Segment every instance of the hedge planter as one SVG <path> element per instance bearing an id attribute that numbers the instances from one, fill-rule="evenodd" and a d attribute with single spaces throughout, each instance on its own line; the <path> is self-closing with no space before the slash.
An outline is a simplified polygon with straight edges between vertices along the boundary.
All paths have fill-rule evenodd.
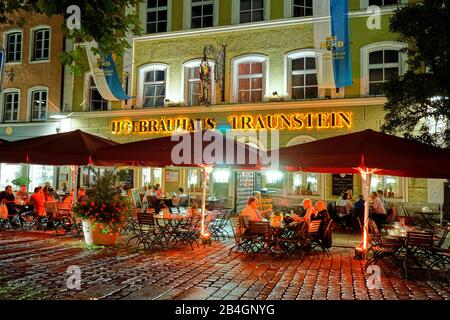
<path id="1" fill-rule="evenodd" d="M 83 223 L 83 230 L 85 241 L 87 245 L 113 245 L 116 243 L 120 230 L 115 232 L 103 233 L 98 224 L 94 224 L 87 220 L 83 220 L 82 225 Z"/>

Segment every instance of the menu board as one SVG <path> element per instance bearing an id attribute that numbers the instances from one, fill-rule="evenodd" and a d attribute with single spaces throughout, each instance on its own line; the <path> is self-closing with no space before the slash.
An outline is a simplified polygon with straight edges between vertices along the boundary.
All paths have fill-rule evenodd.
<path id="1" fill-rule="evenodd" d="M 341 195 L 344 192 L 350 189 L 353 190 L 353 175 L 351 174 L 333 174 L 332 177 L 332 195 L 337 196 Z"/>
<path id="2" fill-rule="evenodd" d="M 138 189 L 131 189 L 130 188 L 129 195 L 131 198 L 132 202 L 135 207 L 141 207 L 141 201 L 139 191 Z"/>
<path id="3" fill-rule="evenodd" d="M 166 171 L 165 174 L 165 182 L 169 182 L 175 183 L 179 181 L 179 171 Z"/>

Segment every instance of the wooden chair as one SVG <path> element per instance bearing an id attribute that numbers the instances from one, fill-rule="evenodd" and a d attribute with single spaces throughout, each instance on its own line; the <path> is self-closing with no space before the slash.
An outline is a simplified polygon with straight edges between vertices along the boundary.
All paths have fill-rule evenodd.
<path id="1" fill-rule="evenodd" d="M 347 227 L 347 223 L 349 215 L 348 216 L 347 210 L 345 206 L 336 206 L 334 207 L 335 217 L 335 222 L 342 227 L 345 228 Z"/>
<path id="2" fill-rule="evenodd" d="M 407 265 L 408 259 L 412 259 L 415 263 L 415 264 L 421 268 L 426 267 L 429 279 L 431 280 L 430 266 L 429 261 L 433 254 L 433 241 L 434 237 L 433 233 L 425 232 L 420 232 L 408 231 L 406 241 L 405 243 L 406 251 L 403 264 L 404 275 L 407 280 L 408 276 L 408 270 Z"/>
<path id="3" fill-rule="evenodd" d="M 270 227 L 269 222 L 261 221 L 249 221 L 248 239 L 251 243 L 251 249 L 253 254 L 260 252 L 267 252 L 268 248 L 270 245 L 269 241 L 270 239 Z"/>
<path id="4" fill-rule="evenodd" d="M 152 213 L 145 212 L 145 213 L 138 212 L 137 216 L 138 226 L 135 230 L 135 235 L 127 241 L 127 245 L 133 240 L 137 239 L 137 248 L 142 244 L 144 247 L 144 249 L 149 249 L 153 248 L 156 244 L 162 245 L 161 237 L 159 233 L 158 234 L 158 229 L 155 223 L 154 216 Z"/>
<path id="5" fill-rule="evenodd" d="M 320 238 L 319 231 L 321 223 L 321 220 L 314 220 L 309 223 L 308 228 L 308 233 L 307 237 L 310 244 L 310 248 L 313 250 L 318 246 L 320 246 Z"/>

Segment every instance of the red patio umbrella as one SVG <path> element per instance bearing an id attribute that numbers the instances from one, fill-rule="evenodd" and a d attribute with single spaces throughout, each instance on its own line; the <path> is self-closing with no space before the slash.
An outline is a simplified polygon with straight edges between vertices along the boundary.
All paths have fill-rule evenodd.
<path id="1" fill-rule="evenodd" d="M 2 143 L 6 143 L 10 141 L 3 139 L 0 138 L 0 145 Z"/>
<path id="2" fill-rule="evenodd" d="M 203 130 L 205 131 L 187 132 L 164 137 L 139 141 L 107 147 L 99 149 L 94 158 L 95 161 L 105 164 L 141 165 L 161 167 L 173 165 L 180 166 L 190 166 L 188 167 L 209 165 L 220 166 L 237 166 L 241 168 L 247 168 L 256 169 L 258 161 L 258 150 L 254 148 L 227 137 L 216 130 Z"/>
<path id="3" fill-rule="evenodd" d="M 359 173 L 364 181 L 364 196 L 367 201 L 369 195 L 371 174 L 376 174 L 424 178 L 450 178 L 450 150 L 440 148 L 371 130 L 358 132 L 279 149 L 279 159 L 280 165 L 292 170 L 300 170 L 310 172 L 333 173 Z M 364 249 L 367 249 L 367 233 L 369 205 L 366 200 L 364 226 Z"/>
<path id="4" fill-rule="evenodd" d="M 84 165 L 93 164 L 92 158 L 97 150 L 102 147 L 116 145 L 117 143 L 111 140 L 106 139 L 78 130 L 68 132 L 49 135 L 20 140 L 12 142 L 4 143 L 0 145 L 0 162 L 7 163 L 23 163 L 47 165 Z"/>
<path id="5" fill-rule="evenodd" d="M 206 131 L 187 132 L 159 138 L 146 140 L 108 147 L 99 149 L 95 157 L 95 161 L 105 164 L 141 165 L 165 167 L 171 165 L 193 167 L 203 167 L 202 209 L 201 230 L 202 237 L 210 236 L 205 232 L 204 225 L 204 219 L 207 181 L 213 166 L 237 166 L 241 168 L 247 168 L 256 169 L 258 161 L 258 150 L 249 146 L 226 137 L 216 130 L 204 130 Z"/>

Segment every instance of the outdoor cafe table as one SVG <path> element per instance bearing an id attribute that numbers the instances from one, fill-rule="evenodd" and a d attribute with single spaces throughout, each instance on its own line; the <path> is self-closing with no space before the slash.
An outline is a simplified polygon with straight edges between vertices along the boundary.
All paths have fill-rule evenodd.
<path id="1" fill-rule="evenodd" d="M 421 224 L 420 223 L 420 227 L 425 228 L 429 227 L 431 230 L 433 227 L 432 222 L 435 215 L 439 216 L 440 214 L 440 212 L 436 212 L 431 210 L 417 210 L 419 211 L 415 211 L 415 213 L 421 216 L 423 220 Z"/>
<path id="2" fill-rule="evenodd" d="M 159 229 L 161 236 L 165 241 L 167 245 L 175 244 L 182 239 L 179 236 L 179 232 L 180 228 L 191 224 L 192 215 L 183 214 L 173 214 L 165 215 L 160 213 L 154 216 L 156 224 Z"/>

